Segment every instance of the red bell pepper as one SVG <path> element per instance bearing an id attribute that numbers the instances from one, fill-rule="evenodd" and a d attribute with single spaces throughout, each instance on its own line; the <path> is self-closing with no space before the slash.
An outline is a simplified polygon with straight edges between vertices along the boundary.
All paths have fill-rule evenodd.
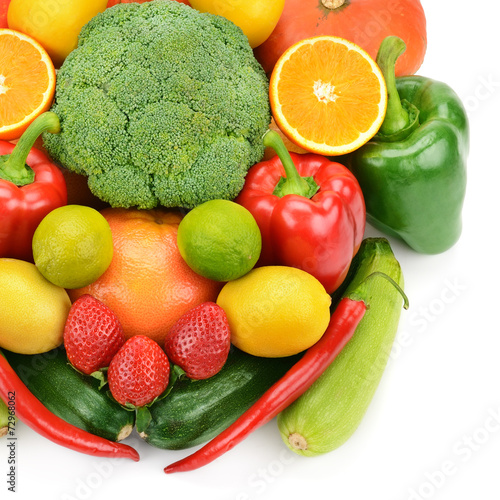
<path id="1" fill-rule="evenodd" d="M 0 256 L 32 261 L 32 239 L 35 229 L 43 218 L 51 211 L 67 203 L 67 189 L 64 177 L 60 169 L 54 164 L 44 152 L 32 147 L 38 136 L 44 131 L 59 133 L 60 125 L 57 115 L 51 112 L 47 112 L 42 114 L 33 121 L 20 138 L 16 145 L 6 141 L 0 140 Z"/>
<path id="2" fill-rule="evenodd" d="M 8 9 L 10 2 L 10 0 L 0 0 L 0 28 L 8 28 L 7 15 Z"/>
<path id="3" fill-rule="evenodd" d="M 270 129 L 264 136 L 264 145 L 273 147 L 277 155 L 250 168 L 242 190 L 235 201 L 249 210 L 256 220 L 262 235 L 262 250 L 257 266 L 270 265 L 284 265 L 299 268 L 315 276 L 324 286 L 328 293 L 335 291 L 346 277 L 352 258 L 357 252 L 363 238 L 366 221 L 365 203 L 361 189 L 355 177 L 346 167 L 323 156 L 311 153 L 303 154 L 289 153 L 278 134 Z"/>

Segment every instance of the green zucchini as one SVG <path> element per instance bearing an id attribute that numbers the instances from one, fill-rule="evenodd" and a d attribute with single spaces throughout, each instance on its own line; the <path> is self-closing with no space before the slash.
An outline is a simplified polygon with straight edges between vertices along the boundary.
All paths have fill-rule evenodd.
<path id="1" fill-rule="evenodd" d="M 70 365 L 64 349 L 60 347 L 41 354 L 29 355 L 19 354 L 4 350 L 5 357 L 21 379 L 34 395 L 53 413 L 68 422 L 91 433 L 113 441 L 119 441 L 127 437 L 133 429 L 135 422 L 135 412 L 126 410 L 108 396 L 106 390 L 99 390 L 99 381 L 92 377 L 81 374 Z"/>
<path id="2" fill-rule="evenodd" d="M 385 369 L 399 323 L 402 301 L 403 276 L 401 268 L 393 253 L 388 241 L 383 238 L 366 238 L 352 264 L 343 293 L 347 295 L 362 283 L 368 308 L 352 338 L 333 362 L 307 391 L 278 415 L 277 422 L 282 439 L 291 450 L 300 455 L 313 456 L 332 451 L 345 443 L 358 427 L 373 397 Z M 384 277 L 375 275 L 368 278 L 373 273 L 382 273 L 396 282 L 400 289 Z"/>
<path id="3" fill-rule="evenodd" d="M 0 437 L 1 437 L 7 434 L 8 430 L 9 420 L 9 413 L 7 405 L 3 401 L 0 397 Z"/>
<path id="4" fill-rule="evenodd" d="M 232 346 L 228 359 L 220 372 L 208 379 L 192 381 L 184 377 L 179 379 L 165 398 L 159 400 L 150 406 L 150 420 L 142 425 L 138 419 L 137 428 L 140 436 L 148 443 L 159 448 L 175 450 L 189 448 L 208 441 L 224 430 L 252 405 L 270 386 L 280 378 L 297 362 L 301 355 L 279 358 L 267 358 L 252 356 Z"/>

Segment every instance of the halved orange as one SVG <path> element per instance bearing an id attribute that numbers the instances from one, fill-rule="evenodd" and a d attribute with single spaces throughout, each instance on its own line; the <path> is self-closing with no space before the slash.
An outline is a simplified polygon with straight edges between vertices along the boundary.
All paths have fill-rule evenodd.
<path id="1" fill-rule="evenodd" d="M 270 101 L 274 119 L 284 134 L 294 143 L 305 150 L 329 156 L 345 154 L 359 148 L 375 135 L 384 119 L 387 105 L 387 92 L 384 78 L 377 64 L 365 51 L 355 44 L 342 38 L 331 36 L 319 36 L 298 41 L 282 54 L 274 68 L 270 81 Z"/>
<path id="2" fill-rule="evenodd" d="M 11 29 L 0 29 L 0 139 L 11 140 L 19 138 L 32 121 L 38 116 L 49 109 L 52 103 L 55 90 L 56 75 L 53 63 L 45 50 L 41 45 L 29 36 Z"/>

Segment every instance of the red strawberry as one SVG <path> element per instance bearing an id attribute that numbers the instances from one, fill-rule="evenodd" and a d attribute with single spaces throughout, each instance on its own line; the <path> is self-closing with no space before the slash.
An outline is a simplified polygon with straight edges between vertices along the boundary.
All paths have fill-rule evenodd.
<path id="1" fill-rule="evenodd" d="M 205 302 L 185 313 L 174 325 L 167 334 L 165 344 L 165 351 L 171 362 L 181 367 L 189 378 L 196 379 L 206 379 L 218 373 L 225 363 L 227 359 L 230 347 L 230 331 L 228 321 L 224 310 L 214 302 Z"/>
<path id="2" fill-rule="evenodd" d="M 109 388 L 114 398 L 122 405 L 129 403 L 137 407 L 143 406 L 151 402 L 167 388 L 169 381 L 170 368 L 169 361 L 165 353 L 157 342 L 143 335 L 138 335 L 129 338 L 112 359 L 107 373 Z"/>
<path id="3" fill-rule="evenodd" d="M 108 366 L 113 357 L 125 341 L 122 328 L 115 314 L 102 302 L 90 295 L 86 294 L 81 296 L 72 304 L 65 324 L 63 341 L 68 358 L 72 365 L 83 373 L 88 374 Z"/>

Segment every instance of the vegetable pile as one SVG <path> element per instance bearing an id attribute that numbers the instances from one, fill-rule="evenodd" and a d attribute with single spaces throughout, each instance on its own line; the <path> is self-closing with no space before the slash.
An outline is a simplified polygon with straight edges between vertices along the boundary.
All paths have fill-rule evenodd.
<path id="1" fill-rule="evenodd" d="M 52 441 L 85 454 L 139 460 L 138 452 L 123 442 L 135 428 L 145 443 L 167 450 L 205 446 L 163 469 L 167 473 L 192 470 L 208 464 L 275 417 L 284 444 L 301 456 L 329 453 L 347 441 L 364 417 L 380 381 L 398 328 L 402 306 L 407 309 L 403 272 L 390 244 L 394 237 L 421 253 L 442 253 L 460 240 L 469 133 L 465 108 L 448 84 L 414 74 L 425 53 L 425 17 L 418 0 L 398 3 L 407 23 L 414 22 L 406 31 L 396 21 L 383 23 L 376 62 L 361 47 L 354 47 L 368 67 L 366 81 L 377 71 L 376 133 L 343 156 L 328 157 L 317 152 L 289 153 L 282 138 L 294 139 L 279 130 L 269 88 L 269 78 L 259 61 L 267 61 L 269 74 L 288 41 L 297 37 L 303 49 L 307 26 L 299 30 L 286 6 L 274 32 L 253 51 L 247 31 L 256 25 L 240 1 L 232 8 L 243 29 L 215 12 L 221 3 L 202 1 L 206 13 L 174 0 L 114 1 L 82 27 L 77 46 L 62 59 L 51 110 L 39 113 L 15 144 L 0 140 L 0 435 L 15 417 Z M 328 63 L 318 59 L 306 68 L 315 73 L 313 107 L 342 107 Z M 320 7 L 338 20 L 358 15 L 355 6 L 369 6 L 384 20 L 383 1 L 342 2 L 323 1 Z M 335 117 L 341 142 L 370 113 L 357 104 Z M 70 173 L 78 176 L 105 207 L 100 213 L 78 202 L 67 180 Z M 82 217 L 58 238 L 48 218 L 74 209 Z M 44 273 L 37 249 L 39 245 L 63 281 Z M 0 54 L 0 95 L 10 96 L 5 82 L 9 68 Z M 388 237 L 364 238 L 367 221 Z M 278 105 L 293 107 L 295 98 L 285 88 Z M 82 232 L 97 213 L 103 225 Z M 4 405 L 15 391 L 15 416 Z M 93 242 L 106 240 L 105 251 L 86 238 L 92 232 Z M 273 14 L 281 12 L 283 0 L 275 0 Z M 79 285 L 64 280 L 79 275 Z M 274 151 L 263 161 L 265 147 Z M 346 39 L 354 30 L 344 26 Z M 341 77 L 349 81 L 349 66 Z"/>

